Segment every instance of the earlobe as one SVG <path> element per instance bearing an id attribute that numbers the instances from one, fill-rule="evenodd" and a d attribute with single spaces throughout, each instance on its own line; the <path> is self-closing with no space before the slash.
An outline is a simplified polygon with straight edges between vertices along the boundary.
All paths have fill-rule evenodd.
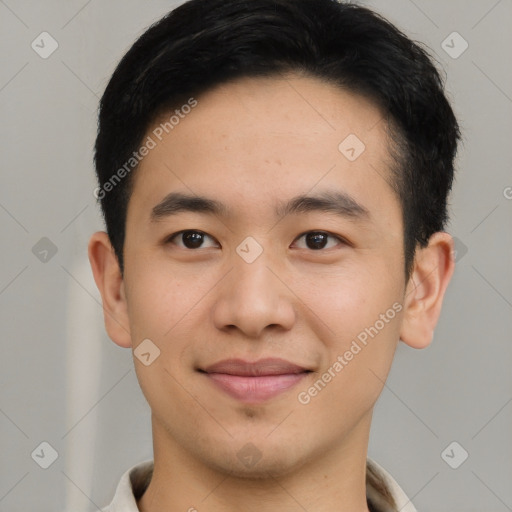
<path id="1" fill-rule="evenodd" d="M 127 348 L 131 347 L 131 339 L 129 327 L 129 319 L 123 279 L 120 270 L 118 261 L 106 232 L 96 232 L 91 237 L 88 247 L 88 254 L 94 278 L 102 298 L 105 325 L 108 335 L 117 345 Z"/>
<path id="2" fill-rule="evenodd" d="M 434 330 L 438 321 L 445 292 L 453 273 L 455 264 L 453 255 L 454 247 L 453 239 L 448 233 L 442 232 L 432 234 L 427 247 L 417 249 L 414 264 L 414 268 L 406 289 L 404 300 L 404 315 L 400 335 L 400 339 L 409 346 L 420 349 L 428 346 L 432 342 Z"/>

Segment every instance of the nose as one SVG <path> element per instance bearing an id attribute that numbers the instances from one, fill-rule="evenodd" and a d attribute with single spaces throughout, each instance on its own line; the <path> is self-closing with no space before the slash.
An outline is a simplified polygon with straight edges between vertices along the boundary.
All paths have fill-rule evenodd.
<path id="1" fill-rule="evenodd" d="M 233 260 L 234 268 L 221 283 L 213 310 L 213 318 L 216 328 L 225 331 L 240 330 L 246 337 L 255 338 L 261 337 L 265 330 L 290 330 L 295 322 L 296 314 L 293 304 L 293 294 L 287 286 L 286 281 L 267 259 L 264 252 L 254 262 L 248 263 L 235 254 Z"/>

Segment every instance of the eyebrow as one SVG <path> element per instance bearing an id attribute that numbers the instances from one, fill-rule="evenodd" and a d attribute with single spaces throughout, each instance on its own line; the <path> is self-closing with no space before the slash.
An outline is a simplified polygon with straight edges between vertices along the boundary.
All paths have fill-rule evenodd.
<path id="1" fill-rule="evenodd" d="M 358 202 L 351 196 L 344 192 L 327 190 L 315 195 L 301 195 L 291 198 L 288 202 L 278 204 L 275 210 L 276 217 L 284 217 L 294 214 L 316 212 L 332 213 L 336 215 L 354 220 L 369 220 L 370 216 L 369 210 Z M 214 199 L 177 192 L 171 192 L 163 200 L 153 207 L 150 216 L 150 221 L 155 222 L 182 212 L 189 212 L 200 213 L 222 217 L 228 217 L 232 214 L 228 206 Z"/>

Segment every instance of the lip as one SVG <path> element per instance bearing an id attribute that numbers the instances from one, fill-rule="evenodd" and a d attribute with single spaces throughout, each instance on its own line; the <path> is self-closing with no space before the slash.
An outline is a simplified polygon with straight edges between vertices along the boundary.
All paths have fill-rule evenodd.
<path id="1" fill-rule="evenodd" d="M 266 358 L 254 362 L 250 362 L 240 359 L 234 359 L 224 360 L 200 370 L 216 387 L 236 399 L 248 403 L 262 403 L 295 386 L 311 372 L 311 370 L 285 360 L 277 358 Z"/>

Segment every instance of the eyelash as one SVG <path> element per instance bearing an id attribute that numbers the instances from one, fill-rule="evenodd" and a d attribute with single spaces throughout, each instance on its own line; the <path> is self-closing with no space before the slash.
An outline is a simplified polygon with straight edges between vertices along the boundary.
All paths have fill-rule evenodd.
<path id="1" fill-rule="evenodd" d="M 342 245 L 350 245 L 350 243 L 344 238 L 326 231 L 320 230 L 311 230 L 303 233 L 297 237 L 294 241 L 300 239 L 306 235 L 311 234 L 322 234 L 335 239 Z M 164 244 L 171 244 L 177 245 L 172 241 L 179 236 L 185 233 L 199 233 L 214 240 L 216 240 L 212 236 L 200 230 L 189 229 L 185 230 L 182 230 L 171 235 L 165 239 Z M 315 249 L 308 249 L 312 252 L 324 252 L 330 249 L 335 248 L 333 247 L 325 249 L 323 248 Z M 184 247 L 179 247 L 188 251 L 197 251 L 202 248 L 195 248 L 195 249 Z"/>

